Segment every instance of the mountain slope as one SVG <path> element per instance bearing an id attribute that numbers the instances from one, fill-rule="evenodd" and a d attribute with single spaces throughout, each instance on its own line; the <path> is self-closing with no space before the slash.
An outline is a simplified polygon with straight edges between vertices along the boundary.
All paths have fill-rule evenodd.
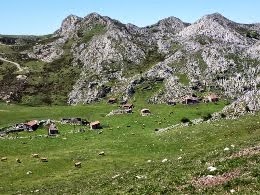
<path id="1" fill-rule="evenodd" d="M 26 98 L 44 93 L 48 93 L 48 103 L 53 104 L 68 102 L 70 104 L 89 103 L 113 96 L 122 99 L 128 99 L 136 96 L 139 89 L 150 90 L 150 97 L 146 100 L 152 103 L 166 103 L 170 101 L 180 102 L 184 96 L 189 95 L 201 97 L 209 93 L 216 93 L 223 98 L 236 99 L 250 91 L 259 89 L 259 80 L 260 28 L 259 24 L 239 24 L 228 19 L 217 13 L 205 16 L 191 24 L 186 23 L 175 17 L 166 18 L 153 25 L 141 28 L 131 24 L 123 24 L 119 21 L 93 13 L 83 18 L 72 15 L 68 16 L 62 23 L 61 27 L 53 35 L 35 38 L 27 43 L 11 45 L 12 51 L 0 53 L 4 57 L 16 58 L 26 71 L 22 73 L 27 77 L 22 88 L 15 87 L 17 96 L 12 100 L 23 102 Z M 10 91 L 1 90 L 2 100 Z M 39 73 L 44 73 L 44 79 L 40 78 Z M 158 84 L 162 87 L 157 89 L 154 85 Z M 3 78 L 1 82 L 6 82 Z M 15 73 L 13 77 L 19 73 Z"/>

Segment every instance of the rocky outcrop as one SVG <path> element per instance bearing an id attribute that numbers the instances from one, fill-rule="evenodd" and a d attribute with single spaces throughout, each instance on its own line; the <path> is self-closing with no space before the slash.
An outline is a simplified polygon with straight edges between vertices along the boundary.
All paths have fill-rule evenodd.
<path id="1" fill-rule="evenodd" d="M 79 17 L 74 15 L 71 15 L 69 16 L 65 19 L 63 21 L 61 26 L 59 30 L 55 33 L 57 36 L 64 37 L 70 36 L 70 35 L 75 33 L 77 31 L 78 25 L 83 19 Z"/>
<path id="2" fill-rule="evenodd" d="M 45 45 L 40 44 L 36 45 L 33 47 L 33 51 L 28 53 L 28 55 L 30 58 L 42 60 L 42 61 L 50 63 L 56 59 L 60 58 L 64 52 L 64 51 L 62 48 L 66 41 L 66 39 L 64 38 L 60 38 L 55 41 L 48 44 L 43 44 Z"/>
<path id="3" fill-rule="evenodd" d="M 244 95 L 240 97 L 228 106 L 225 107 L 222 112 L 223 113 L 230 117 L 231 116 L 239 116 L 244 114 L 248 112 L 252 112 L 259 111 L 260 109 L 260 90 L 252 90 L 254 91 L 249 91 L 244 94 Z"/>

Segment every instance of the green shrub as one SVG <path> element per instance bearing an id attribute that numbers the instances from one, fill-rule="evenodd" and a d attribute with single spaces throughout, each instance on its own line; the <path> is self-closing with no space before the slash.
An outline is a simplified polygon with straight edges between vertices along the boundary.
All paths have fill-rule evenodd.
<path id="1" fill-rule="evenodd" d="M 212 118 L 212 115 L 209 113 L 203 116 L 202 117 L 203 121 L 207 121 Z"/>
<path id="2" fill-rule="evenodd" d="M 106 31 L 105 25 L 104 25 L 99 24 L 95 25 L 92 29 L 85 32 L 83 31 L 84 32 L 80 31 L 78 34 L 78 36 L 83 36 L 83 41 L 84 43 L 88 43 L 94 36 L 100 35 L 105 33 Z"/>
<path id="3" fill-rule="evenodd" d="M 246 33 L 246 37 L 252 38 L 259 39 L 259 34 L 255 31 L 249 31 Z"/>
<path id="4" fill-rule="evenodd" d="M 187 75 L 188 74 L 183 74 L 179 73 L 175 75 L 178 76 L 179 80 L 180 83 L 186 86 L 188 85 L 190 81 Z"/>
<path id="5" fill-rule="evenodd" d="M 245 110 L 246 112 L 250 112 L 250 108 L 247 106 L 245 106 Z"/>
<path id="6" fill-rule="evenodd" d="M 190 119 L 186 117 L 183 117 L 180 121 L 183 123 L 191 123 Z"/>
<path id="7" fill-rule="evenodd" d="M 221 118 L 226 118 L 226 115 L 223 113 L 220 114 Z"/>

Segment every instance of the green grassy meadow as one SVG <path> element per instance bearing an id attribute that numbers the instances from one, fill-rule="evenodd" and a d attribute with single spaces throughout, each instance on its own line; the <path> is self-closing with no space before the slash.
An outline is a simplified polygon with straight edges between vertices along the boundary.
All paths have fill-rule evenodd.
<path id="1" fill-rule="evenodd" d="M 52 119 L 59 120 L 63 117 L 82 117 L 90 121 L 99 120 L 104 129 L 98 130 L 90 130 L 86 127 L 57 124 L 60 134 L 56 137 L 47 137 L 47 130 L 43 128 L 33 132 L 23 132 L 16 134 L 10 134 L 4 139 L 0 139 L 0 158 L 7 157 L 7 161 L 0 161 L 0 194 L 30 194 L 34 193 L 43 194 L 195 194 L 229 194 L 231 189 L 240 194 L 259 194 L 260 168 L 259 150 L 257 149 L 247 155 L 237 156 L 238 152 L 247 148 L 260 146 L 260 115 L 246 116 L 236 120 L 225 120 L 173 129 L 162 133 L 157 133 L 155 129 L 179 123 L 183 117 L 195 119 L 220 110 L 224 107 L 224 101 L 216 104 L 180 105 L 172 106 L 147 104 L 138 100 L 135 104 L 134 113 L 125 115 L 105 116 L 112 110 L 118 108 L 118 105 L 111 105 L 101 102 L 96 104 L 73 106 L 32 107 L 19 105 L 10 105 L 0 104 L 0 128 L 16 123 L 34 119 Z M 217 185 L 209 186 L 199 183 L 199 178 L 209 175 L 218 176 L 235 171 L 237 175 L 228 180 Z M 143 108 L 148 108 L 153 112 L 151 116 L 141 117 L 139 111 Z M 37 158 L 31 157 L 32 153 L 37 153 L 42 157 L 48 158 L 48 162 L 42 162 Z M 206 170 L 211 165 L 218 169 L 212 173 Z M 81 168 L 75 168 L 74 163 L 79 161 L 83 164 Z M 81 127 L 86 132 L 78 132 Z M 98 154 L 102 151 L 106 153 L 102 156 Z M 18 157 L 22 163 L 15 162 Z M 223 150 L 228 147 L 228 151 Z"/>

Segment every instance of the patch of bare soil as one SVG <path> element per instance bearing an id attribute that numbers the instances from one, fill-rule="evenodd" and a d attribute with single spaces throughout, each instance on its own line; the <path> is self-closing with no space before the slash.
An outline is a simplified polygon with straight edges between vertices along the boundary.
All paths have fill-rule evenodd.
<path id="1" fill-rule="evenodd" d="M 238 170 L 233 170 L 235 171 L 225 173 L 221 175 L 214 175 L 216 176 L 210 175 L 201 177 L 192 181 L 192 185 L 193 184 L 198 187 L 202 188 L 211 187 L 223 184 L 234 179 L 239 177 L 240 173 L 240 171 Z"/>
<path id="2" fill-rule="evenodd" d="M 260 154 L 260 146 L 254 146 L 256 147 L 247 148 L 242 150 L 238 152 L 233 154 L 229 157 L 226 159 L 231 159 L 239 157 L 248 156 L 252 156 L 258 154 Z"/>

